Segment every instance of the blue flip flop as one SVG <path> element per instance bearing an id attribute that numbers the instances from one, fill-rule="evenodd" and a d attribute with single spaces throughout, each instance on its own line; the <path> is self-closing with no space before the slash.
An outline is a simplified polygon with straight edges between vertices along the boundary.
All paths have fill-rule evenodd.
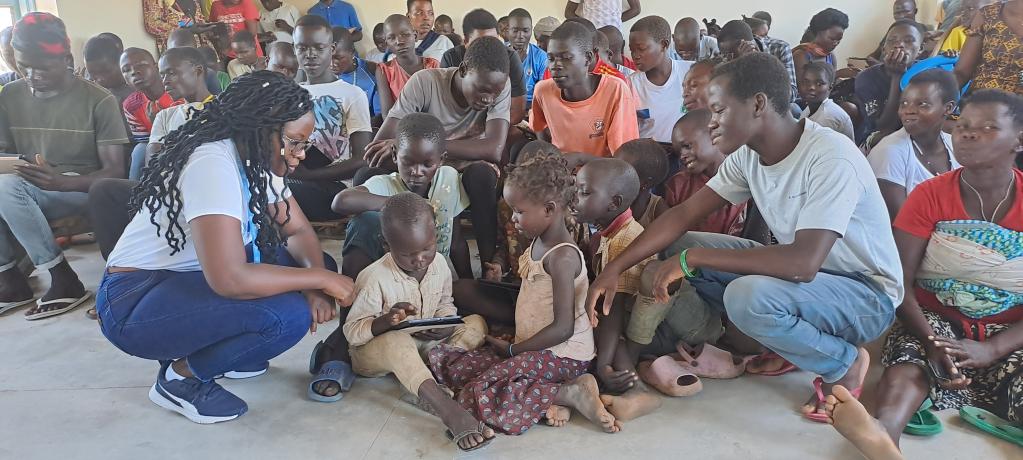
<path id="1" fill-rule="evenodd" d="M 322 348 L 326 345 L 324 341 L 320 341 L 315 345 L 310 357 L 308 370 L 311 375 L 316 375 L 319 370 L 319 366 L 317 364 L 317 358 Z"/>
<path id="2" fill-rule="evenodd" d="M 308 397 L 315 401 L 329 403 L 337 402 L 343 399 L 345 393 L 350 390 L 354 382 L 356 376 L 349 363 L 341 361 L 328 361 L 321 366 L 318 372 L 309 385 L 308 392 Z M 338 383 L 340 390 L 336 395 L 328 397 L 320 394 L 313 390 L 316 384 L 325 381 L 332 381 Z"/>

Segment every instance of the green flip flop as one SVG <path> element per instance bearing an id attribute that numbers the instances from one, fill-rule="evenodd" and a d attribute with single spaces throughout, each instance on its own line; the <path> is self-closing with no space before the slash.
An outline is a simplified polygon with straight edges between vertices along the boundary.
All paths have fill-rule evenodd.
<path id="1" fill-rule="evenodd" d="M 960 408 L 960 417 L 965 421 L 983 431 L 1003 440 L 1022 446 L 1023 446 L 1023 429 L 1014 425 L 987 411 L 979 408 L 968 406 Z"/>
<path id="2" fill-rule="evenodd" d="M 933 405 L 928 397 L 921 405 L 919 410 L 913 415 L 903 431 L 904 433 L 917 436 L 933 436 L 943 432 L 943 424 L 934 412 L 930 410 Z"/>

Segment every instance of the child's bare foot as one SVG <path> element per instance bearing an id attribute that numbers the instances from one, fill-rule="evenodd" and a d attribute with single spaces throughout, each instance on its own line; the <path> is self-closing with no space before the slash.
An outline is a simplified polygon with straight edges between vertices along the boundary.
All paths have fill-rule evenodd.
<path id="1" fill-rule="evenodd" d="M 629 370 L 616 371 L 612 366 L 608 365 L 597 369 L 597 377 L 602 385 L 606 393 L 618 394 L 622 394 L 633 388 L 639 380 L 637 373 Z"/>
<path id="2" fill-rule="evenodd" d="M 547 411 L 545 417 L 547 421 L 547 425 L 554 427 L 564 427 L 570 419 L 571 415 L 571 410 L 567 407 L 556 405 L 552 405 Z"/>
<path id="3" fill-rule="evenodd" d="M 621 396 L 601 395 L 601 400 L 609 412 L 621 421 L 629 421 L 651 413 L 657 410 L 662 404 L 662 400 L 645 385 L 641 383 Z"/>
<path id="4" fill-rule="evenodd" d="M 761 356 L 757 356 L 751 359 L 746 366 L 746 373 L 757 375 L 762 374 L 775 374 L 780 372 L 785 368 L 790 365 L 786 359 L 776 355 L 767 357 Z"/>
<path id="5" fill-rule="evenodd" d="M 556 404 L 573 408 L 581 413 L 582 415 L 608 433 L 615 433 L 621 430 L 621 425 L 612 414 L 607 411 L 600 399 L 598 386 L 595 378 L 590 374 L 584 374 L 570 384 L 563 385 L 557 394 Z"/>
<path id="6" fill-rule="evenodd" d="M 843 386 L 837 385 L 832 388 L 832 394 L 827 397 L 825 411 L 829 418 L 829 422 L 869 460 L 900 460 L 904 458 L 899 450 L 879 421 L 871 416 L 860 402 Z"/>
<path id="7" fill-rule="evenodd" d="M 821 387 L 823 394 L 826 396 L 831 394 L 835 386 L 841 385 L 848 389 L 861 389 L 868 370 L 870 357 L 866 349 L 859 347 L 857 358 L 850 367 L 845 376 L 833 383 L 823 383 Z M 806 403 L 801 408 L 802 414 L 809 414 L 815 412 L 820 413 L 824 413 L 824 403 L 818 400 L 815 392 Z"/>

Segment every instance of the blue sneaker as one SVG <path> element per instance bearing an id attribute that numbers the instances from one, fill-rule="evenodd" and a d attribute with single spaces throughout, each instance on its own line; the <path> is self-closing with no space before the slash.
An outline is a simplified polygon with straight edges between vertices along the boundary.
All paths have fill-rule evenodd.
<path id="1" fill-rule="evenodd" d="M 266 373 L 269 367 L 269 362 L 265 361 L 257 365 L 240 368 L 232 371 L 226 372 L 216 378 L 241 379 L 246 379 L 260 376 Z"/>
<path id="2" fill-rule="evenodd" d="M 170 363 L 166 363 L 161 365 L 157 380 L 149 392 L 149 398 L 158 405 L 166 409 L 174 411 L 199 424 L 209 424 L 232 420 L 244 414 L 247 410 L 247 404 L 242 400 L 214 382 L 205 383 L 193 377 L 180 380 L 168 381 L 165 377 L 165 372 Z"/>

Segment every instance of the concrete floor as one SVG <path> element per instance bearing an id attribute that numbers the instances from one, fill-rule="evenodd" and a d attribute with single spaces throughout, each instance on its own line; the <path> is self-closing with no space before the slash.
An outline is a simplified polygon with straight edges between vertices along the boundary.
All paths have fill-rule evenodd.
<path id="1" fill-rule="evenodd" d="M 577 415 L 566 428 L 535 427 L 522 437 L 501 436 L 485 450 L 463 455 L 444 436 L 440 421 L 398 400 L 401 391 L 394 378 L 360 379 L 344 400 L 335 404 L 315 403 L 306 398 L 308 355 L 315 341 L 324 338 L 331 328 L 324 328 L 272 362 L 269 374 L 250 381 L 226 382 L 225 386 L 247 401 L 251 410 L 237 421 L 202 427 L 152 404 L 146 395 L 155 378 L 156 364 L 123 354 L 106 341 L 95 324 L 84 316 L 85 306 L 63 316 L 35 322 L 22 320 L 23 309 L 0 316 L 0 459 L 262 459 L 492 458 L 496 459 L 669 458 L 724 459 L 860 459 L 859 455 L 832 428 L 801 419 L 795 411 L 810 393 L 811 374 L 800 372 L 780 377 L 745 377 L 729 381 L 704 381 L 704 392 L 688 399 L 665 399 L 663 408 L 657 413 L 625 425 L 623 433 L 604 435 Z M 947 430 L 933 439 L 905 437 L 902 445 L 907 459 L 1022 459 L 1023 449 L 979 433 L 961 422 L 952 410 L 941 414 Z M 68 252 L 69 259 L 91 289 L 95 288 L 103 266 L 95 246 L 78 246 Z M 32 278 L 38 294 L 49 283 L 45 274 Z M 336 256 L 340 248 L 331 244 L 327 249 Z"/>

